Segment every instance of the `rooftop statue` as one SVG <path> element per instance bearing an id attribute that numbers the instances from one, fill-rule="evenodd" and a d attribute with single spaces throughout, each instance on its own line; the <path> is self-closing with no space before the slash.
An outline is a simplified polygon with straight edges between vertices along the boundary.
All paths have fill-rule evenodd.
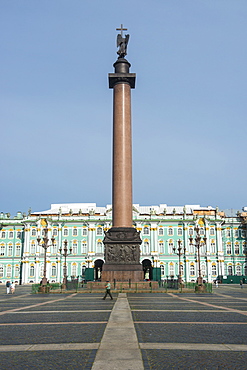
<path id="1" fill-rule="evenodd" d="M 127 34 L 124 38 L 123 33 L 123 31 L 128 29 L 122 27 L 124 26 L 121 23 L 121 28 L 117 28 L 116 30 L 120 30 L 121 32 L 121 34 L 118 34 L 117 37 L 117 47 L 119 47 L 117 53 L 119 56 L 119 58 L 124 58 L 127 54 L 127 46 L 129 39 L 129 34 Z"/>

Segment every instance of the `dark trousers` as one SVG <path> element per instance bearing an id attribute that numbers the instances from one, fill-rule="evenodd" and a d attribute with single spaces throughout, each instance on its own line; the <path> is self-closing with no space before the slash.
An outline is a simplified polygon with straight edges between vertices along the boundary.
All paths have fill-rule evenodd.
<path id="1" fill-rule="evenodd" d="M 112 300 L 113 298 L 111 294 L 110 289 L 106 289 L 105 295 L 103 299 L 105 300 L 107 295 L 109 295 L 111 298 Z"/>

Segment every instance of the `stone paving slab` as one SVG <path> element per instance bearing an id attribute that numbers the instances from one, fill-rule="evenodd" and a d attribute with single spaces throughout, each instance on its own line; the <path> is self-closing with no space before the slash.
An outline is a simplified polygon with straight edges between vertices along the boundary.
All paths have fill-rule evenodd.
<path id="1" fill-rule="evenodd" d="M 23 314 L 22 312 L 17 313 L 19 314 L 14 313 L 5 315 L 0 317 L 0 323 L 37 323 L 44 322 L 42 323 L 49 322 L 78 322 L 82 321 L 86 322 L 101 321 L 108 321 L 111 312 L 90 312 L 70 313 L 72 312 L 66 313 L 61 312 L 51 313 L 47 313 L 43 312 L 38 314 L 36 313 Z"/>
<path id="2" fill-rule="evenodd" d="M 229 344 L 240 344 L 247 343 L 247 329 L 246 325 L 240 325 L 236 326 L 225 323 L 219 325 L 215 324 L 195 324 L 191 323 L 185 324 L 181 323 L 177 324 L 147 323 L 135 323 L 135 326 L 139 342 L 144 343 L 148 343 L 152 342 L 161 343 L 202 343 L 208 344 L 213 343 L 217 344 L 222 343 Z"/>
<path id="3" fill-rule="evenodd" d="M 75 350 L 58 351 L 48 351 L 12 352 L 0 352 L 0 363 L 1 369 L 21 370 L 25 369 L 46 370 L 66 370 L 70 369 L 91 370 L 96 354 L 96 348 L 91 350 L 81 350 L 73 351 Z"/>
<path id="4" fill-rule="evenodd" d="M 85 343 L 100 342 L 103 335 L 106 324 L 94 323 L 96 324 L 84 324 L 83 322 L 78 324 L 48 325 L 45 324 L 41 325 L 25 325 L 1 326 L 0 345 L 27 344 L 57 343 Z"/>
<path id="5" fill-rule="evenodd" d="M 168 322 L 199 322 L 228 322 L 226 321 L 235 322 L 247 322 L 247 317 L 240 314 L 236 314 L 235 312 L 203 312 L 203 314 L 200 312 L 157 312 L 149 311 L 143 312 L 136 311 L 132 312 L 134 322 L 141 321 L 150 321 L 148 322 L 156 321 L 163 322 L 161 321 Z"/>
<path id="6" fill-rule="evenodd" d="M 144 370 L 172 370 L 170 369 L 189 370 L 246 370 L 247 356 L 247 352 L 227 352 L 207 351 L 199 350 L 201 351 L 171 350 L 142 350 L 142 354 L 144 363 Z"/>
<path id="7" fill-rule="evenodd" d="M 132 318 L 126 294 L 120 292 L 119 297 L 114 306 L 98 351 L 93 365 L 92 370 L 120 370 L 124 369 L 133 370 L 143 370 L 143 363 Z"/>
<path id="8" fill-rule="evenodd" d="M 4 352 L 6 351 L 11 352 L 15 352 L 15 351 L 19 352 L 32 351 L 44 351 L 44 350 L 48 351 L 61 350 L 85 350 L 98 349 L 99 347 L 99 343 L 63 343 L 57 344 L 52 343 L 50 344 L 42 344 L 10 345 L 0 345 L 0 352 Z"/>
<path id="9" fill-rule="evenodd" d="M 245 344 L 220 344 L 192 343 L 141 343 L 139 344 L 141 349 L 156 349 L 160 350 L 164 349 L 171 350 L 197 350 L 218 351 L 243 351 L 247 352 L 247 345 Z"/>

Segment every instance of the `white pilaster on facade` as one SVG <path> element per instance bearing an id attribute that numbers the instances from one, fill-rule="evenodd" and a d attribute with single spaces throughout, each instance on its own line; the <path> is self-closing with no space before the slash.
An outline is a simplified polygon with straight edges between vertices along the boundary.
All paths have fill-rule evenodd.
<path id="1" fill-rule="evenodd" d="M 151 222 L 150 227 L 150 253 L 155 255 L 158 254 L 158 249 L 157 232 L 158 234 L 157 223 L 155 222 Z"/>

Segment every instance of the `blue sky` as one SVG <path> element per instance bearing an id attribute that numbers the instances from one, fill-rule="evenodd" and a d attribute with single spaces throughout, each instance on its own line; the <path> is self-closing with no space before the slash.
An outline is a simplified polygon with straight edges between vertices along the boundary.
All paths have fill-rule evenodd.
<path id="1" fill-rule="evenodd" d="M 19 210 L 25 212 L 31 207 L 33 211 L 48 209 L 51 203 L 82 202 L 96 202 L 100 207 L 111 203 L 112 105 L 112 91 L 108 87 L 108 73 L 114 71 L 112 66 L 116 59 L 116 29 L 122 22 L 130 35 L 127 58 L 132 65 L 131 71 L 137 74 L 136 89 L 132 91 L 133 158 L 133 202 L 143 205 L 153 205 L 163 203 L 170 205 L 196 204 L 217 206 L 221 209 L 246 207 L 246 164 L 247 70 L 246 66 L 247 48 L 247 0 L 126 0 L 122 2 L 110 0 L 31 0 L 1 0 L 0 5 L 0 46 L 1 50 L 0 73 L 1 163 L 1 202 L 0 211 L 14 214 Z"/>

